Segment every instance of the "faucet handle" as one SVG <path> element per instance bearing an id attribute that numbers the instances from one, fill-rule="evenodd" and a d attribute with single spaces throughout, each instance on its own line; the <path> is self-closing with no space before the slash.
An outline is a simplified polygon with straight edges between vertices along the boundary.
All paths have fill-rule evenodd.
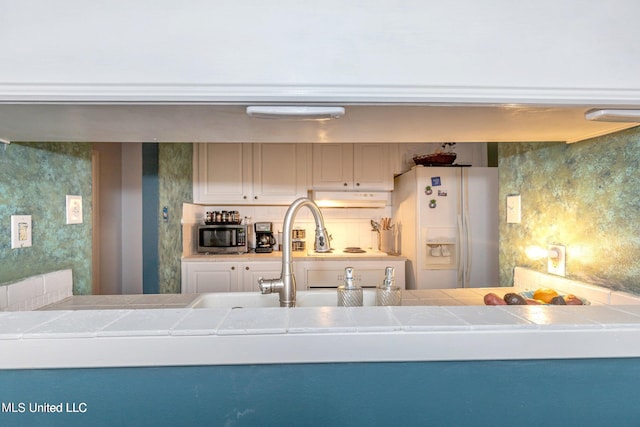
<path id="1" fill-rule="evenodd" d="M 258 284 L 262 294 L 268 294 L 276 292 L 284 286 L 283 282 L 280 278 L 276 279 L 265 279 L 261 277 L 258 280 Z"/>

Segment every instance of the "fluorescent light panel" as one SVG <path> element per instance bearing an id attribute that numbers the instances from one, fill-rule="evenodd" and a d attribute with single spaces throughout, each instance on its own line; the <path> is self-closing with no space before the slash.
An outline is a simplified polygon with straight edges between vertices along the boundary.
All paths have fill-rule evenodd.
<path id="1" fill-rule="evenodd" d="M 586 112 L 584 117 L 588 120 L 593 121 L 618 122 L 640 122 L 640 109 L 594 109 Z"/>
<path id="2" fill-rule="evenodd" d="M 344 116 L 345 112 L 344 107 L 316 106 L 247 106 L 246 113 L 251 117 L 277 119 L 319 120 L 325 120 L 336 119 Z"/>

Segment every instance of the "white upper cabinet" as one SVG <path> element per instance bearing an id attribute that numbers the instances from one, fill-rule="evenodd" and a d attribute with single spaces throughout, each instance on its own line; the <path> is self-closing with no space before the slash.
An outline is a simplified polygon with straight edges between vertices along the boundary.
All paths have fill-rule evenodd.
<path id="1" fill-rule="evenodd" d="M 391 170 L 391 164 L 389 144 L 363 144 L 353 144 L 353 175 L 354 189 L 371 190 L 393 190 L 393 174 Z"/>
<path id="2" fill-rule="evenodd" d="M 194 203 L 200 203 L 215 202 L 235 204 L 251 202 L 253 196 L 252 185 L 252 159 L 251 144 L 194 144 Z"/>
<path id="3" fill-rule="evenodd" d="M 118 101 L 163 102 L 213 101 L 218 102 L 310 101 L 325 102 L 424 102 L 572 104 L 640 104 L 640 57 L 637 20 L 640 11 L 638 0 L 585 1 L 581 0 L 541 0 L 526 2 L 507 0 L 416 1 L 404 2 L 385 0 L 378 2 L 332 0 L 310 3 L 291 0 L 272 2 L 257 0 L 215 2 L 184 0 L 178 8 L 174 2 L 115 0 L 102 3 L 98 11 L 92 2 L 80 0 L 3 1 L 2 12 L 0 63 L 12 65 L 0 67 L 0 100 Z"/>
<path id="4" fill-rule="evenodd" d="M 308 144 L 289 144 L 271 143 L 269 144 L 253 144 L 253 199 L 259 203 L 282 204 L 289 204 L 298 198 L 307 196 L 308 186 L 307 176 L 310 163 Z"/>
<path id="5" fill-rule="evenodd" d="M 312 172 L 313 176 L 312 187 L 316 190 L 348 190 L 353 188 L 353 153 L 352 144 L 338 144 L 331 143 L 327 144 L 313 144 L 313 161 Z"/>
<path id="6" fill-rule="evenodd" d="M 234 204 L 279 204 L 288 205 L 296 199 L 307 195 L 307 172 L 309 162 L 307 144 L 194 144 L 194 203 Z"/>
<path id="7" fill-rule="evenodd" d="M 313 181 L 312 185 L 314 190 L 336 190 L 389 191 L 393 189 L 393 176 L 390 165 L 389 146 L 385 144 L 374 144 L 361 143 L 357 144 L 313 144 Z"/>

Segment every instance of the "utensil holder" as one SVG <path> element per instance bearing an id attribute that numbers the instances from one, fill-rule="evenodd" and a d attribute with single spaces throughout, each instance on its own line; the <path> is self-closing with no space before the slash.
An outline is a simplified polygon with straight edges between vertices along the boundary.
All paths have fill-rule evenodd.
<path id="1" fill-rule="evenodd" d="M 393 230 L 380 230 L 380 251 L 387 253 L 393 253 L 395 248 L 394 241 L 394 234 Z"/>

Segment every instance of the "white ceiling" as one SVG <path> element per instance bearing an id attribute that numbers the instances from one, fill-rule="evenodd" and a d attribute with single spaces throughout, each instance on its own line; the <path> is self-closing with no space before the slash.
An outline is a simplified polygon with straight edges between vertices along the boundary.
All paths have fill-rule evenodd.
<path id="1" fill-rule="evenodd" d="M 172 104 L 26 104 L 0 104 L 0 138 L 15 141 L 136 142 L 412 142 L 444 142 L 578 141 L 638 125 L 623 123 L 592 122 L 584 120 L 584 113 L 593 107 L 568 106 L 564 107 L 501 105 L 345 105 L 346 113 L 343 118 L 327 122 L 298 121 L 287 119 L 264 119 L 247 117 L 245 113 L 246 105 Z"/>

